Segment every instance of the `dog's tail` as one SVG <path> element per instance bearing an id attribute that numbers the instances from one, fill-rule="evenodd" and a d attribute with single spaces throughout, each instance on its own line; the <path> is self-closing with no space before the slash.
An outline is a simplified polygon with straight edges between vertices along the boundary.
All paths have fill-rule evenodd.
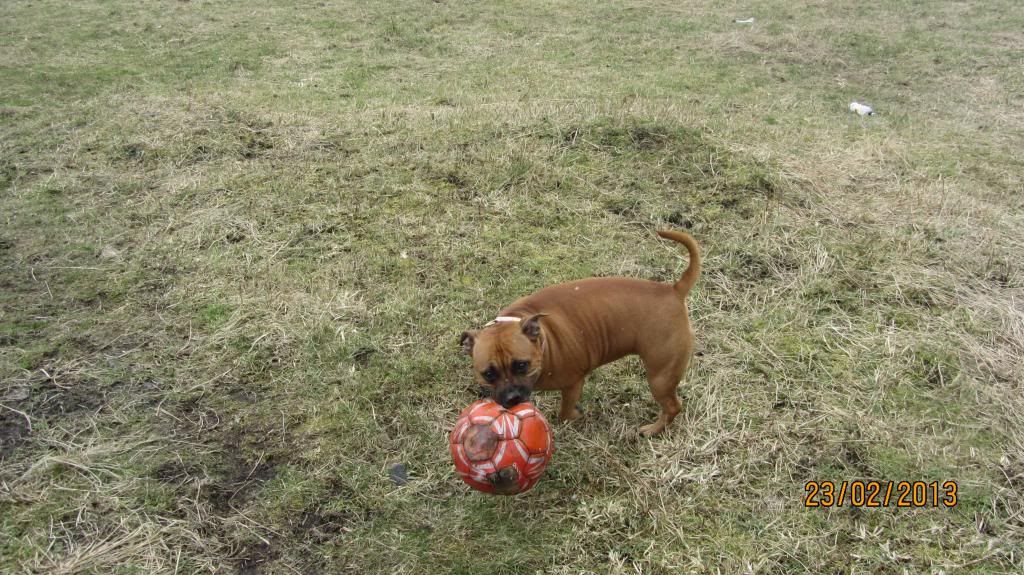
<path id="1" fill-rule="evenodd" d="M 670 230 L 658 230 L 657 233 L 661 237 L 675 241 L 684 245 L 687 249 L 689 257 L 689 265 L 681 277 L 674 285 L 674 289 L 681 299 L 685 298 L 699 277 L 701 270 L 701 263 L 698 245 L 688 233 Z"/>

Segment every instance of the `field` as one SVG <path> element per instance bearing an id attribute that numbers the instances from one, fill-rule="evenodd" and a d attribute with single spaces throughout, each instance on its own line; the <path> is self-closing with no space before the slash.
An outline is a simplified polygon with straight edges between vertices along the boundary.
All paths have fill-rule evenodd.
<path id="1" fill-rule="evenodd" d="M 1024 13 L 1015 1 L 780 2 L 598 1 L 102 1 L 8 0 L 0 25 L 0 573 L 842 573 L 1010 573 L 1024 571 Z M 657 413 L 638 360 L 623 360 L 595 372 L 584 389 L 584 419 L 554 428 L 558 451 L 538 487 L 513 499 L 469 491 L 452 469 L 445 435 L 476 391 L 458 335 L 493 318 L 505 303 L 548 284 L 594 275 L 674 280 L 687 265 L 680 247 L 654 235 L 662 227 L 687 230 L 701 243 L 706 270 L 689 298 L 699 349 L 683 387 L 686 409 L 666 434 L 647 440 L 636 432 Z M 805 483 L 824 480 L 957 481 L 955 507 L 805 508 Z M 847 109 L 853 99 L 874 105 L 879 114 L 862 118 Z M 541 394 L 537 405 L 554 421 L 558 396 Z M 404 485 L 389 476 L 396 462 L 409 472 Z"/>

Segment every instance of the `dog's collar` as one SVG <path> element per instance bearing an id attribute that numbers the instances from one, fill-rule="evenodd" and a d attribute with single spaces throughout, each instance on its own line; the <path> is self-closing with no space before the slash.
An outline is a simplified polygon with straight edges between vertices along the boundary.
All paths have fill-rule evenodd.
<path id="1" fill-rule="evenodd" d="M 511 316 L 498 316 L 493 320 L 484 325 L 484 327 L 488 327 L 494 325 L 498 323 L 515 322 L 521 322 L 522 318 L 515 317 Z"/>

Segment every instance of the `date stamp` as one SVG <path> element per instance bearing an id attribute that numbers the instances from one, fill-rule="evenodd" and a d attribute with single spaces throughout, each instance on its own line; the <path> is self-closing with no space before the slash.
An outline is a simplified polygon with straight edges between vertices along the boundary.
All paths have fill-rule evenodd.
<path id="1" fill-rule="evenodd" d="M 827 481 L 808 481 L 805 485 L 804 507 L 885 507 L 910 508 L 940 507 L 951 508 L 957 506 L 958 496 L 958 484 L 954 481 L 936 482 L 912 481 Z"/>

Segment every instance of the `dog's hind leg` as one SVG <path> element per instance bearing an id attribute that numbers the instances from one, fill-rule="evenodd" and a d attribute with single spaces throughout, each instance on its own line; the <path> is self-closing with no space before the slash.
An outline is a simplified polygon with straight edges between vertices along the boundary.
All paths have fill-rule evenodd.
<path id="1" fill-rule="evenodd" d="M 682 411 L 682 405 L 677 395 L 677 388 L 684 376 L 689 362 L 690 352 L 686 351 L 668 359 L 664 363 L 653 361 L 648 358 L 644 358 L 650 389 L 655 400 L 661 408 L 660 413 L 655 421 L 640 428 L 640 434 L 649 437 L 661 433 L 674 419 Z"/>

